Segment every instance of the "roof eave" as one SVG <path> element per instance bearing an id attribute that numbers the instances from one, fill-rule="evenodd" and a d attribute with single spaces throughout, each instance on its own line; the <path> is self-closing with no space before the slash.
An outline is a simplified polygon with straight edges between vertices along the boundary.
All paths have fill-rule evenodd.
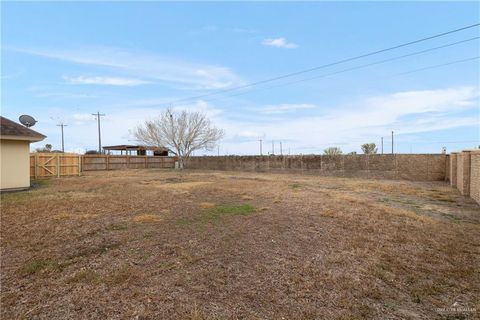
<path id="1" fill-rule="evenodd" d="M 41 136 L 31 137 L 23 136 L 5 135 L 0 135 L 0 140 L 12 140 L 21 141 L 38 142 L 43 140 L 47 137 L 45 136 Z"/>

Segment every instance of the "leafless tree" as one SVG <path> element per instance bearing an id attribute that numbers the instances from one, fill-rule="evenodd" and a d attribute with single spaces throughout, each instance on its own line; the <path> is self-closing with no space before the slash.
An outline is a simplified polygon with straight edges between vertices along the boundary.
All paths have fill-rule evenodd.
<path id="1" fill-rule="evenodd" d="M 146 145 L 150 145 L 169 148 L 179 159 L 180 168 L 183 168 L 185 162 L 195 150 L 212 150 L 216 144 L 224 135 L 224 131 L 213 126 L 205 114 L 200 112 L 183 110 L 178 112 L 171 109 L 166 109 L 158 118 L 151 120 L 147 120 L 144 124 L 137 127 L 133 132 L 136 139 Z"/>

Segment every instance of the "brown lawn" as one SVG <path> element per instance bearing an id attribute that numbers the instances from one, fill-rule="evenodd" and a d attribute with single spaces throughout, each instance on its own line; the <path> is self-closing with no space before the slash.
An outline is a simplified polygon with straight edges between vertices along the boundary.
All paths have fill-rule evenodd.
<path id="1" fill-rule="evenodd" d="M 51 180 L 28 192 L 3 194 L 1 205 L 1 319 L 365 319 L 468 319 L 480 316 L 480 207 L 444 183 L 421 183 L 333 178 L 299 175 L 201 171 L 130 170 L 92 173 L 80 177 Z M 459 310 L 440 310 L 454 304 Z"/>

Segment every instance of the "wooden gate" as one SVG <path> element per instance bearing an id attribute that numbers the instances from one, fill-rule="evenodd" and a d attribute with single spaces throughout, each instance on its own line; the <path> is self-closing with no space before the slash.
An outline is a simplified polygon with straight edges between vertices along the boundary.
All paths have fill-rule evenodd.
<path id="1" fill-rule="evenodd" d="M 30 155 L 30 178 L 35 179 L 52 177 L 71 176 L 79 176 L 81 173 L 81 156 L 77 154 L 53 153 L 34 153 Z"/>

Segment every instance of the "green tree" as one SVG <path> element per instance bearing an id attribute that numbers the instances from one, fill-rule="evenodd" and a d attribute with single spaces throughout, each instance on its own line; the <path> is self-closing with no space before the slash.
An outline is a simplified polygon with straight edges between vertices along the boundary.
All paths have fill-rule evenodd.
<path id="1" fill-rule="evenodd" d="M 342 150 L 340 148 L 336 147 L 330 147 L 324 150 L 324 152 L 325 155 L 338 155 L 342 154 Z"/>
<path id="2" fill-rule="evenodd" d="M 376 154 L 377 152 L 377 148 L 375 143 L 366 143 L 361 145 L 361 148 L 364 154 Z"/>

